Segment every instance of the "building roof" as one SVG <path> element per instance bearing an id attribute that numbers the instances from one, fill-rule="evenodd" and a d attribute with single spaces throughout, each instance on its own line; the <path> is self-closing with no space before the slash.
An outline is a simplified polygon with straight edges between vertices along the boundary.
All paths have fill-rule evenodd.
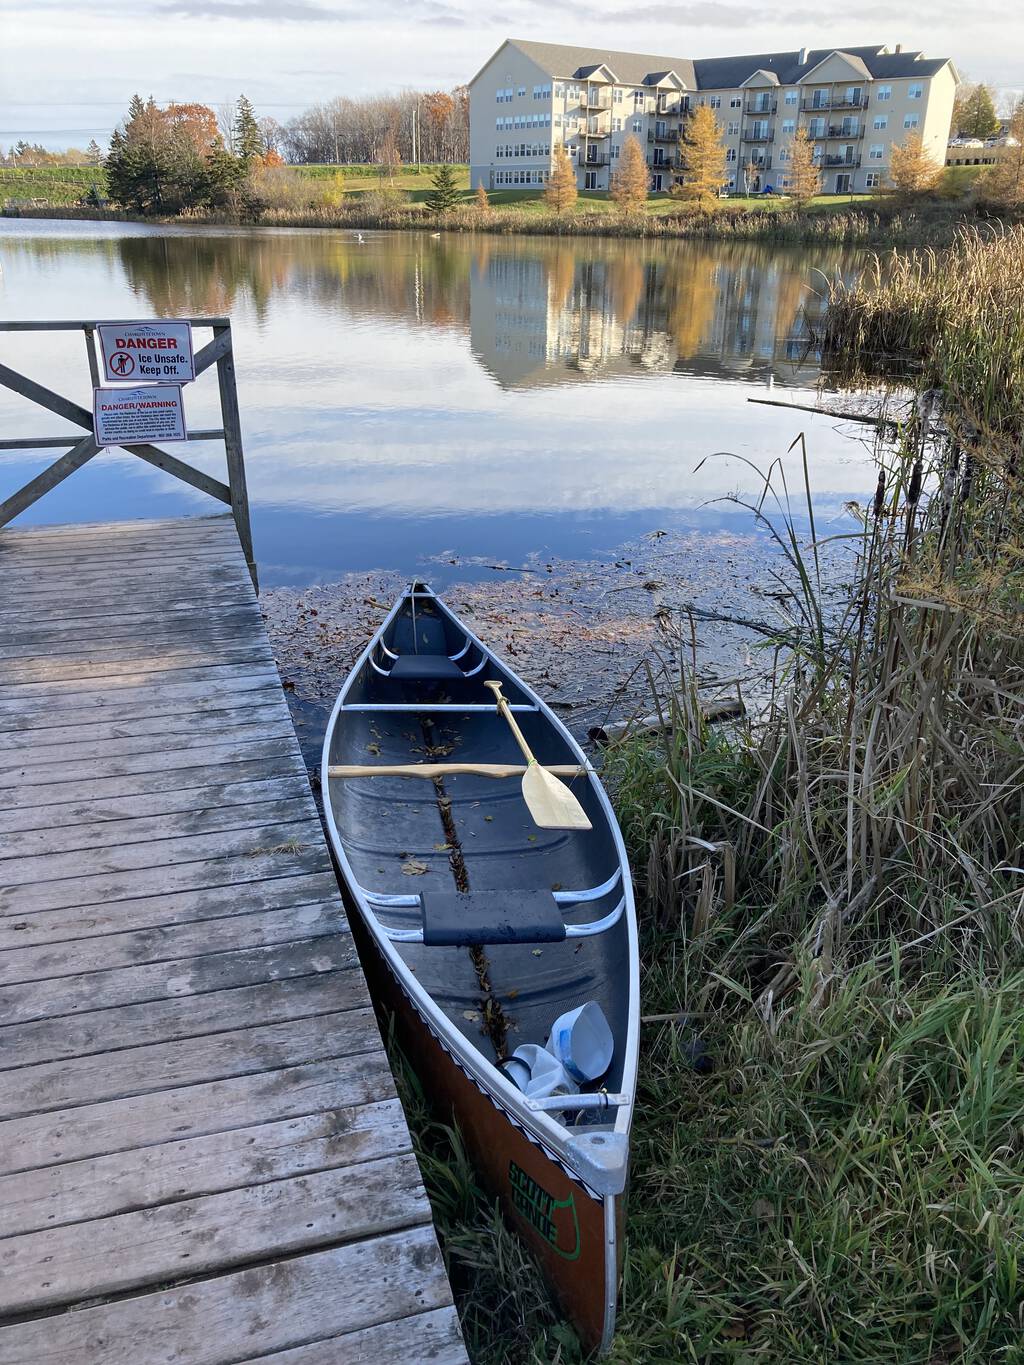
<path id="1" fill-rule="evenodd" d="M 926 59 L 917 51 L 890 53 L 884 45 L 845 47 L 700 59 L 616 51 L 608 49 L 510 39 L 512 43 L 552 78 L 584 79 L 586 72 L 604 64 L 610 68 L 620 84 L 643 85 L 653 73 L 675 72 L 690 90 L 737 89 L 758 71 L 775 76 L 780 84 L 795 85 L 834 53 L 850 58 L 853 66 L 873 78 L 929 77 L 937 73 L 950 59 Z"/>

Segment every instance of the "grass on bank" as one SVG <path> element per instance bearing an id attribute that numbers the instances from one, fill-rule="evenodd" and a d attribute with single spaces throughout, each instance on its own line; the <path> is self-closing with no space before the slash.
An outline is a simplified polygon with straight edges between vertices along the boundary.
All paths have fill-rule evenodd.
<path id="1" fill-rule="evenodd" d="M 833 350 L 861 345 L 860 316 L 892 317 L 917 340 L 923 400 L 880 459 L 878 492 L 840 548 L 849 556 L 846 591 L 833 594 L 820 567 L 835 528 L 800 537 L 786 491 L 771 477 L 753 510 L 784 553 L 775 693 L 767 713 L 727 732 L 706 725 L 695 699 L 686 629 L 665 653 L 663 686 L 675 691 L 665 735 L 613 749 L 606 770 L 634 865 L 642 930 L 642 1046 L 621 1317 L 612 1359 L 618 1362 L 784 1362 L 788 1365 L 1020 1365 L 1024 1360 L 1024 1187 L 1024 546 L 1019 404 L 1024 388 L 1024 245 L 1020 231 L 964 240 L 908 277 L 879 275 L 869 289 L 834 295 Z M 529 1269 L 508 1250 L 485 1199 L 440 1213 L 456 1284 L 468 1295 L 467 1337 L 480 1365 L 575 1361 L 574 1346 L 552 1319 Z M 428 1182 L 472 1183 L 471 1174 L 444 1165 L 451 1143 L 439 1127 L 427 1128 Z"/>

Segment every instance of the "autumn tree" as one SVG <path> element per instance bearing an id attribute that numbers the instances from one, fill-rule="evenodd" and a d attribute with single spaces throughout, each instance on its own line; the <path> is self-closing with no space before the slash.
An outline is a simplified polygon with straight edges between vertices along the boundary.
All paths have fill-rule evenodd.
<path id="1" fill-rule="evenodd" d="M 791 142 L 787 176 L 789 194 L 798 205 L 803 206 L 820 193 L 822 186 L 822 177 L 819 163 L 815 156 L 814 143 L 805 128 L 800 127 L 794 135 Z"/>
<path id="2" fill-rule="evenodd" d="M 902 144 L 892 145 L 889 175 L 893 187 L 897 192 L 905 196 L 921 195 L 935 188 L 943 172 L 943 168 L 924 147 L 920 135 L 911 133 Z"/>
<path id="3" fill-rule="evenodd" d="M 245 167 L 227 150 L 218 132 L 214 111 L 199 104 L 172 104 L 162 110 L 151 97 L 145 102 L 137 94 L 131 101 L 127 118 L 113 133 L 106 162 L 109 191 L 115 201 L 139 213 L 177 213 L 183 209 L 215 206 L 225 202 L 242 188 Z"/>
<path id="4" fill-rule="evenodd" d="M 575 169 L 563 144 L 556 144 L 554 151 L 553 166 L 544 193 L 545 204 L 559 215 L 574 206 L 578 197 L 578 190 Z"/>
<path id="5" fill-rule="evenodd" d="M 985 202 L 998 206 L 1009 206 L 1018 207 L 1024 203 L 1024 100 L 1017 105 L 1010 119 L 1006 144 L 1000 149 L 996 162 L 984 171 L 978 183 L 978 196 Z"/>
<path id="6" fill-rule="evenodd" d="M 264 151 L 263 139 L 252 102 L 242 93 L 237 100 L 233 122 L 233 153 L 244 162 L 251 164 L 261 157 Z"/>
<path id="7" fill-rule="evenodd" d="M 712 208 L 721 188 L 727 183 L 726 157 L 721 128 L 712 109 L 705 105 L 699 105 L 689 121 L 681 144 L 681 154 L 686 173 L 683 185 L 678 188 L 683 197 Z"/>
<path id="8" fill-rule="evenodd" d="M 954 132 L 957 136 L 983 139 L 994 137 L 999 133 L 1001 125 L 995 106 L 991 88 L 982 81 L 972 85 L 963 86 L 958 93 L 954 107 L 953 124 Z"/>
<path id="9" fill-rule="evenodd" d="M 444 214 L 450 212 L 458 202 L 459 194 L 454 168 L 447 162 L 438 167 L 432 178 L 432 187 L 426 198 L 427 207 L 436 214 Z"/>
<path id="10" fill-rule="evenodd" d="M 640 213 L 646 209 L 650 175 L 643 150 L 635 135 L 630 135 L 623 142 L 618 166 L 612 178 L 610 192 L 620 211 L 625 215 Z"/>
<path id="11" fill-rule="evenodd" d="M 487 190 L 482 181 L 478 184 L 475 196 L 475 202 L 476 208 L 481 216 L 489 216 L 491 209 L 490 201 Z"/>
<path id="12" fill-rule="evenodd" d="M 374 158 L 380 169 L 380 175 L 381 181 L 386 177 L 393 184 L 396 175 L 401 165 L 401 158 L 394 128 L 388 128 Z"/>

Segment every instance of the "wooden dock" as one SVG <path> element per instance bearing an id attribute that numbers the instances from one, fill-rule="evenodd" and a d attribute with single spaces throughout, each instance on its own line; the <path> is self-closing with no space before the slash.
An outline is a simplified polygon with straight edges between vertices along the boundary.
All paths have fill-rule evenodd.
<path id="1" fill-rule="evenodd" d="M 0 532 L 0 1365 L 212 1365 L 268 1359 L 274 1365 L 343 1365 L 400 1361 L 456 1365 L 467 1360 L 423 1189 L 235 525 L 220 517 Z"/>

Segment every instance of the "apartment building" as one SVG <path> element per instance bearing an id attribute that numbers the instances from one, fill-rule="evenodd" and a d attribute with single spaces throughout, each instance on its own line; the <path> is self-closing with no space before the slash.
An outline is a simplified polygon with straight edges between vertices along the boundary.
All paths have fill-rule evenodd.
<path id="1" fill-rule="evenodd" d="M 684 176 L 678 145 L 688 117 L 699 104 L 711 105 L 723 130 L 729 190 L 755 193 L 770 187 L 785 191 L 793 135 L 802 126 L 813 140 L 826 193 L 865 192 L 886 185 L 892 147 L 915 133 L 938 163 L 945 161 L 958 76 L 951 60 L 883 46 L 824 49 L 696 60 L 507 39 L 470 82 L 471 187 L 542 187 L 550 174 L 554 147 L 564 143 L 576 167 L 580 189 L 608 189 L 626 137 L 635 134 L 646 151 L 653 191 L 667 190 Z"/>

